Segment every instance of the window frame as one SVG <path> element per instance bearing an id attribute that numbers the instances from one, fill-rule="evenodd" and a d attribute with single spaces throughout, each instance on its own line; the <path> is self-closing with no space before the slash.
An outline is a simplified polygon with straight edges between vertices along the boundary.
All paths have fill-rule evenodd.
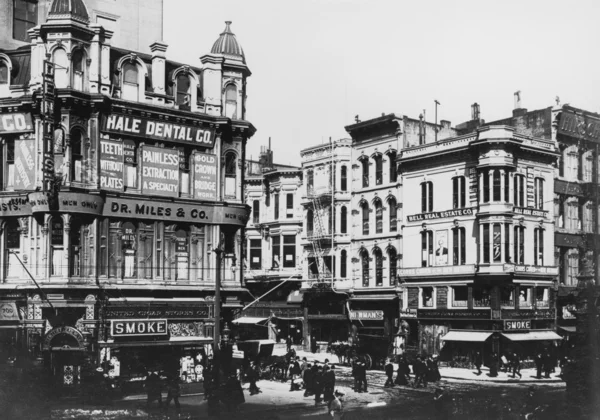
<path id="1" fill-rule="evenodd" d="M 25 42 L 29 42 L 29 38 L 27 32 L 34 27 L 38 25 L 38 1 L 28 0 L 13 0 L 12 5 L 13 16 L 12 23 L 12 39 Z M 20 3 L 32 6 L 34 9 L 32 12 L 27 10 L 25 16 L 19 16 L 17 12 L 17 3 Z M 17 22 L 22 22 L 24 25 L 24 37 L 19 36 L 16 32 L 17 26 Z M 30 14 L 33 16 L 34 20 L 27 20 L 31 19 Z"/>
<path id="2" fill-rule="evenodd" d="M 460 226 L 452 229 L 452 236 L 453 240 L 452 247 L 453 251 L 452 262 L 454 266 L 465 265 L 466 263 L 466 228 Z"/>
<path id="3" fill-rule="evenodd" d="M 542 210 L 544 209 L 544 190 L 545 182 L 544 178 L 540 177 L 536 177 L 534 180 L 534 208 Z"/>
<path id="4" fill-rule="evenodd" d="M 282 234 L 282 250 L 283 260 L 280 265 L 284 268 L 292 268 L 296 267 L 296 249 L 297 239 L 295 234 Z M 288 261 L 287 256 L 292 255 L 291 261 Z M 290 240 L 291 237 L 294 240 Z"/>
<path id="5" fill-rule="evenodd" d="M 177 74 L 175 81 L 175 94 L 174 96 L 175 104 L 179 106 L 191 106 L 192 100 L 192 79 L 189 74 L 182 72 Z M 180 90 L 180 81 L 183 81 L 185 78 L 187 81 L 187 91 Z M 183 101 L 179 98 L 183 97 Z"/>
<path id="6" fill-rule="evenodd" d="M 464 309 L 468 308 L 469 294 L 469 289 L 468 291 L 469 286 L 465 284 L 466 285 L 455 285 L 449 286 L 450 295 L 450 299 L 448 299 L 449 305 L 452 308 L 457 308 Z M 466 299 L 461 301 L 456 300 L 456 288 L 462 288 L 466 289 Z M 456 302 L 461 302 L 461 304 L 456 304 Z"/>
<path id="7" fill-rule="evenodd" d="M 425 181 L 420 184 L 421 186 L 421 213 L 428 213 L 433 212 L 434 204 L 434 198 L 433 194 L 434 190 L 432 181 Z"/>
<path id="8" fill-rule="evenodd" d="M 383 183 L 383 159 L 382 155 L 374 155 L 373 159 L 375 163 L 375 185 L 382 185 Z"/>
<path id="9" fill-rule="evenodd" d="M 290 219 L 294 217 L 294 194 L 292 193 L 286 193 L 286 218 Z"/>
<path id="10" fill-rule="evenodd" d="M 361 274 L 362 282 L 362 287 L 369 287 L 370 279 L 370 257 L 368 252 L 364 247 L 360 253 Z"/>
<path id="11" fill-rule="evenodd" d="M 362 211 L 362 236 L 369 235 L 370 230 L 369 221 L 369 217 L 370 211 L 368 203 L 364 200 L 361 205 Z"/>
<path id="12" fill-rule="evenodd" d="M 466 180 L 465 176 L 457 176 L 452 178 L 453 190 L 453 209 L 464 208 L 466 207 Z"/>
<path id="13" fill-rule="evenodd" d="M 398 213 L 397 202 L 395 197 L 391 197 L 388 199 L 389 215 L 389 231 L 392 232 L 397 232 L 398 218 Z"/>
<path id="14" fill-rule="evenodd" d="M 421 286 L 419 288 L 418 305 L 418 309 L 436 309 L 437 307 L 437 287 L 431 286 Z M 424 289 L 428 289 L 431 288 L 432 290 L 431 301 L 432 299 L 432 305 L 427 307 L 424 303 Z"/>
<path id="15" fill-rule="evenodd" d="M 368 188 L 369 186 L 369 163 L 368 158 L 365 157 L 361 159 L 360 160 L 362 166 L 361 168 L 362 184 L 362 188 Z"/>
<path id="16" fill-rule="evenodd" d="M 140 75 L 141 71 L 140 67 L 138 63 L 134 61 L 127 61 L 123 63 L 121 71 L 121 99 L 132 101 L 140 101 L 141 92 Z M 133 77 L 129 78 L 127 72 L 134 72 L 135 76 L 135 83 Z M 127 86 L 129 88 L 124 88 Z"/>
<path id="17" fill-rule="evenodd" d="M 373 203 L 375 215 L 375 234 L 379 234 L 383 233 L 383 210 L 384 212 L 382 200 L 378 198 L 376 199 L 375 199 Z"/>
<path id="18" fill-rule="evenodd" d="M 375 274 L 375 287 L 383 287 L 384 268 L 383 259 L 383 254 L 382 250 L 378 247 L 374 247 L 373 252 L 372 250 L 373 255 Z"/>
<path id="19" fill-rule="evenodd" d="M 347 225 L 348 215 L 347 208 L 346 206 L 342 206 L 340 210 L 340 233 L 343 234 L 347 234 L 348 230 Z"/>
<path id="20" fill-rule="evenodd" d="M 423 230 L 419 233 L 421 233 L 421 267 L 430 267 L 434 266 L 434 247 L 433 243 L 434 239 L 432 230 Z M 426 259 L 423 259 L 424 254 L 428 255 Z"/>
<path id="21" fill-rule="evenodd" d="M 341 185 L 340 185 L 342 193 L 343 192 L 347 192 L 348 188 L 347 183 L 347 166 L 343 165 L 341 167 L 341 177 L 340 181 Z"/>
<path id="22" fill-rule="evenodd" d="M 538 227 L 534 229 L 534 266 L 544 266 L 544 228 Z"/>

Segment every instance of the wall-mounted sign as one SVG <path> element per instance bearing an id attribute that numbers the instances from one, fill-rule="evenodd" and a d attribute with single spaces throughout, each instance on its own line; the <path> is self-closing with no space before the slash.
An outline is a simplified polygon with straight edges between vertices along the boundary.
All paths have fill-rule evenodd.
<path id="1" fill-rule="evenodd" d="M 189 251 L 188 248 L 188 238 L 186 232 L 183 230 L 178 230 L 175 234 L 175 239 L 176 243 L 175 244 L 176 252 L 179 253 L 186 253 Z"/>
<path id="2" fill-rule="evenodd" d="M 399 317 L 403 319 L 410 318 L 417 318 L 417 311 L 413 309 L 408 309 L 406 310 L 400 310 L 399 313 Z"/>
<path id="3" fill-rule="evenodd" d="M 58 207 L 57 211 L 62 212 L 94 214 L 101 215 L 104 205 L 104 199 L 99 196 L 81 193 L 65 192 L 60 192 L 58 195 Z M 31 208 L 31 212 L 35 213 L 40 212 L 46 212 L 50 211 L 46 194 L 39 192 L 34 193 L 30 193 L 28 197 Z"/>
<path id="4" fill-rule="evenodd" d="M 157 202 L 155 201 L 151 202 L 139 200 L 107 197 L 107 201 L 104 207 L 103 216 L 127 217 L 141 219 L 176 221 L 196 223 L 213 224 L 220 224 L 240 226 L 245 226 L 249 215 L 250 210 L 248 206 L 242 205 L 233 206 L 199 205 L 177 203 Z"/>
<path id="5" fill-rule="evenodd" d="M 14 190 L 35 190 L 35 171 L 34 154 L 35 140 L 15 140 L 14 161 L 14 166 L 15 170 L 14 177 Z"/>
<path id="6" fill-rule="evenodd" d="M 419 319 L 486 319 L 490 319 L 491 315 L 490 310 L 463 310 L 441 309 L 418 309 L 418 313 L 417 315 Z"/>
<path id="7" fill-rule="evenodd" d="M 138 336 L 146 336 L 167 335 L 167 319 L 139 319 L 137 320 L 133 319 L 131 320 L 111 320 L 111 337 Z"/>
<path id="8" fill-rule="evenodd" d="M 135 141 L 125 139 L 123 142 L 123 146 L 124 162 L 127 164 L 136 164 L 137 162 L 136 147 Z"/>
<path id="9" fill-rule="evenodd" d="M 539 210 L 531 208 L 513 207 L 513 212 L 517 214 L 527 215 L 537 217 L 547 218 L 548 212 L 549 211 Z"/>
<path id="10" fill-rule="evenodd" d="M 143 146 L 141 153 L 141 179 L 142 193 L 150 195 L 157 195 L 175 197 L 179 196 L 179 180 L 180 176 L 179 167 L 179 152 L 176 150 L 147 146 Z"/>
<path id="11" fill-rule="evenodd" d="M 27 113 L 10 113 L 6 114 L 0 114 L 0 134 L 11 133 L 18 133 L 29 132 L 33 131 L 33 126 L 31 114 Z"/>
<path id="12" fill-rule="evenodd" d="M 560 121 L 558 127 L 558 133 L 564 135 L 590 141 L 593 140 L 600 141 L 600 120 L 587 115 L 576 115 L 574 112 L 565 110 L 561 114 Z"/>
<path id="13" fill-rule="evenodd" d="M 73 327 L 69 326 L 64 326 L 62 327 L 57 327 L 52 329 L 45 335 L 43 345 L 45 349 L 49 349 L 53 341 L 57 336 L 64 335 L 68 336 L 76 341 L 78 348 L 84 348 L 84 338 L 81 332 L 77 329 Z M 62 344 L 65 340 L 60 340 Z"/>
<path id="14" fill-rule="evenodd" d="M 193 190 L 194 198 L 205 200 L 216 200 L 217 196 L 217 159 L 216 155 L 199 153 L 195 153 L 192 158 L 193 160 Z"/>
<path id="15" fill-rule="evenodd" d="M 211 305 L 197 301 L 193 306 L 189 305 L 183 306 L 179 305 L 175 306 L 154 306 L 149 305 L 143 306 L 110 306 L 105 309 L 105 317 L 108 319 L 135 319 L 146 318 L 153 319 L 157 318 L 176 319 L 206 319 L 212 316 Z"/>
<path id="16" fill-rule="evenodd" d="M 100 188 L 119 191 L 123 191 L 124 185 L 124 148 L 122 142 L 107 140 L 100 140 Z"/>
<path id="17" fill-rule="evenodd" d="M 555 315 L 555 309 L 538 309 L 532 310 L 528 309 L 508 310 L 502 309 L 501 314 L 503 319 L 515 320 L 530 319 L 554 319 Z"/>
<path id="18" fill-rule="evenodd" d="M 154 119 L 114 114 L 107 116 L 103 116 L 102 123 L 102 131 L 116 134 L 136 136 L 158 140 L 165 140 L 188 144 L 192 143 L 207 148 L 213 148 L 215 139 L 214 130 L 199 126 L 175 123 L 167 121 Z"/>
<path id="19" fill-rule="evenodd" d="M 514 265 L 514 273 L 520 273 L 522 272 L 532 274 L 539 274 L 558 275 L 558 267 L 550 266 L 544 266 L 522 265 Z"/>
<path id="20" fill-rule="evenodd" d="M 462 265 L 460 266 L 450 266 L 428 267 L 424 267 L 406 268 L 398 269 L 398 275 L 402 277 L 439 275 L 460 274 L 469 274 L 475 272 L 475 265 Z"/>
<path id="21" fill-rule="evenodd" d="M 530 330 L 531 328 L 531 320 L 504 320 L 504 330 L 507 331 L 517 331 Z"/>
<path id="22" fill-rule="evenodd" d="M 384 319 L 384 312 L 381 310 L 352 310 L 348 313 L 351 320 L 375 320 L 379 321 Z"/>
<path id="23" fill-rule="evenodd" d="M 135 248 L 136 234 L 136 229 L 132 222 L 124 222 L 122 229 L 122 236 L 121 238 L 124 243 L 124 247 L 128 249 L 131 248 Z"/>
<path id="24" fill-rule="evenodd" d="M 14 216 L 31 215 L 31 207 L 29 204 L 29 200 L 27 196 L 20 196 L 16 197 L 0 197 L 0 216 Z"/>
<path id="25" fill-rule="evenodd" d="M 438 212 L 425 213 L 412 215 L 408 215 L 407 218 L 408 222 L 422 221 L 435 219 L 455 217 L 464 216 L 471 216 L 475 214 L 475 208 L 473 207 L 471 208 L 455 209 Z"/>
<path id="26" fill-rule="evenodd" d="M 0 321 L 18 321 L 20 320 L 17 307 L 15 302 L 0 302 Z"/>

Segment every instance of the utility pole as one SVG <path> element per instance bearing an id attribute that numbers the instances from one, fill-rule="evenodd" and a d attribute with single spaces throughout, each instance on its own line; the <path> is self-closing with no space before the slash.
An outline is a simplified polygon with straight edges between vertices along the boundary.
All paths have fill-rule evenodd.
<path id="1" fill-rule="evenodd" d="M 219 384 L 219 371 L 221 363 L 220 352 L 220 329 L 221 307 L 221 296 L 220 292 L 221 284 L 221 270 L 223 251 L 221 243 L 219 246 L 213 250 L 216 256 L 215 292 L 214 307 L 214 334 L 213 332 L 214 339 L 213 343 L 214 363 L 214 378 L 217 385 Z"/>
<path id="2" fill-rule="evenodd" d="M 438 117 L 437 112 L 438 114 L 438 105 L 440 105 L 440 103 L 438 100 L 434 100 L 435 104 L 435 142 L 437 142 L 438 138 L 438 129 L 437 125 Z"/>

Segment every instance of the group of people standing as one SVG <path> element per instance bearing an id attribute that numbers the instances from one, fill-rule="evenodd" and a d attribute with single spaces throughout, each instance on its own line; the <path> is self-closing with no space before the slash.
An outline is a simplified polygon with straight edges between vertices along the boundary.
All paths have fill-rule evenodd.
<path id="1" fill-rule="evenodd" d="M 417 356 L 412 366 L 412 370 L 415 376 L 413 385 L 416 389 L 422 386 L 427 387 L 429 382 L 435 382 L 440 381 L 441 377 L 436 356 Z M 395 385 L 410 385 L 410 380 L 411 368 L 405 356 L 403 356 L 399 359 L 396 380 L 393 379 L 394 367 L 391 357 L 387 359 L 384 369 L 387 377 L 384 387 L 392 387 Z"/>

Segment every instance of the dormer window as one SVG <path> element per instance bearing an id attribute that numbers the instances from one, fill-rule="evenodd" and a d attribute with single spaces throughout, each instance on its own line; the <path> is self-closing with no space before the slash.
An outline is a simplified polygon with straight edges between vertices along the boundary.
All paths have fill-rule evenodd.
<path id="1" fill-rule="evenodd" d="M 72 81 L 71 85 L 74 90 L 84 91 L 84 56 L 82 50 L 76 50 L 72 55 L 72 63 L 71 61 L 72 69 Z"/>
<path id="2" fill-rule="evenodd" d="M 176 101 L 177 105 L 185 105 L 189 106 L 191 102 L 191 97 L 190 80 L 189 76 L 185 75 L 186 74 L 182 74 L 177 77 L 176 82 Z"/>
<path id="3" fill-rule="evenodd" d="M 225 93 L 225 116 L 229 118 L 236 119 L 238 118 L 237 113 L 237 90 L 235 85 L 231 84 L 226 87 Z"/>
<path id="4" fill-rule="evenodd" d="M 59 48 L 54 51 L 53 56 L 53 62 L 55 66 L 54 76 L 55 88 L 67 88 L 69 84 L 68 71 L 69 67 L 69 63 L 66 52 L 63 48 Z"/>
<path id="5" fill-rule="evenodd" d="M 138 69 L 136 65 L 132 63 L 125 63 L 123 66 L 122 98 L 127 100 L 138 101 L 139 99 L 139 78 Z"/>

